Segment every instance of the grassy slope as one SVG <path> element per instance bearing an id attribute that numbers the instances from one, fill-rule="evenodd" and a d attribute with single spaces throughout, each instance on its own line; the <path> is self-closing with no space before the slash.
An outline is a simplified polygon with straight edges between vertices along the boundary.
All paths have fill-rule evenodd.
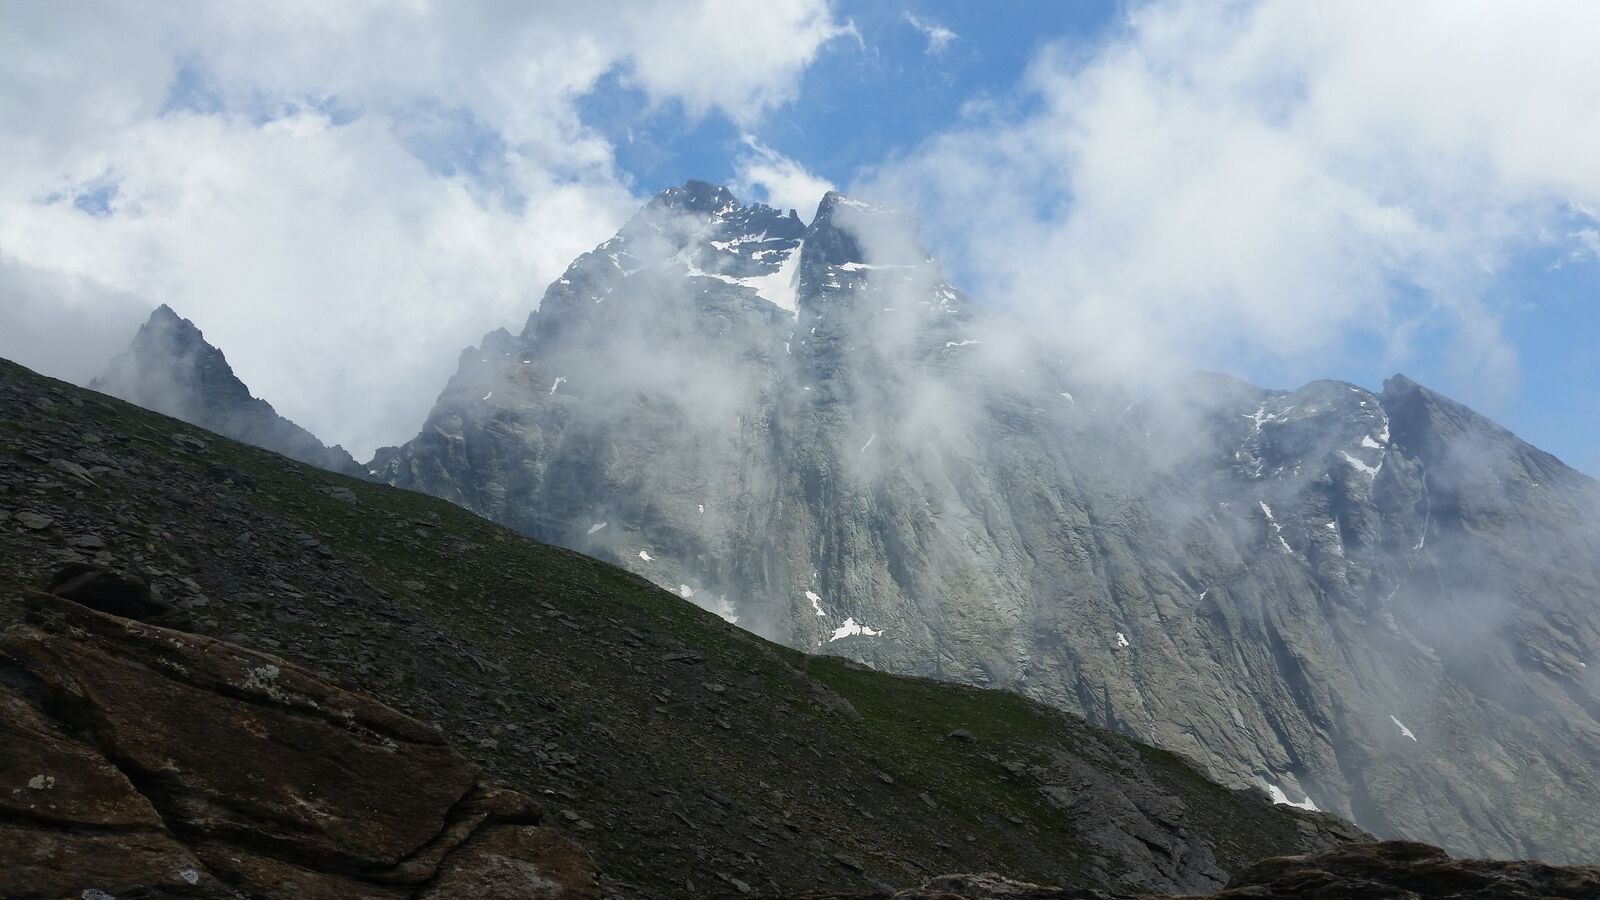
<path id="1" fill-rule="evenodd" d="M 572 552 L 536 543 L 439 500 L 318 471 L 0 361 L 0 510 L 33 509 L 57 520 L 43 531 L 0 521 L 0 604 L 74 553 L 149 571 L 170 598 L 188 602 L 193 627 L 294 659 L 442 725 L 461 748 L 505 782 L 545 798 L 567 829 L 591 846 L 609 876 L 657 897 L 727 891 L 735 878 L 759 890 L 862 886 L 874 879 L 902 885 L 939 872 L 989 870 L 1055 883 L 1104 880 L 1117 866 L 1091 857 L 1068 812 L 1048 802 L 1031 777 L 1014 778 L 1001 764 L 1047 762 L 1053 754 L 1131 747 L 1156 778 L 1187 802 L 1190 829 L 1209 836 L 1224 867 L 1297 849 L 1297 815 L 1212 785 L 1176 756 L 1144 747 L 1014 695 L 884 675 L 835 658 L 811 657 L 752 636 L 628 573 Z M 109 466 L 90 487 L 50 466 L 52 458 Z M 105 541 L 105 550 L 67 548 L 87 534 Z M 945 738 L 959 727 L 979 738 L 971 743 Z M 202 438 L 205 449 L 185 448 L 177 434 Z"/>

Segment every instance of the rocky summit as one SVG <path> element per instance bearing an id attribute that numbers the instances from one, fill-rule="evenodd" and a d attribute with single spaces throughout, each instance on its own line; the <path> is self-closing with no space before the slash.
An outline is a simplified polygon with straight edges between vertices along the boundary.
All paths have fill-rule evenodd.
<path id="1" fill-rule="evenodd" d="M 1206 892 L 1262 858 L 1327 850 L 1368 836 L 1336 817 L 1272 804 L 1258 791 L 1220 787 L 1188 761 L 1017 694 L 900 676 L 770 643 L 614 565 L 530 540 L 447 502 L 321 470 L 0 361 L 0 621 L 0 804 L 0 894 L 9 898 L 137 896 L 548 897 L 547 880 L 582 894 L 591 859 L 602 896 L 619 900 L 906 889 L 948 872 L 995 872 L 1008 879 L 1108 891 Z"/>
<path id="2" fill-rule="evenodd" d="M 139 405 L 322 468 L 351 475 L 361 475 L 364 471 L 341 446 L 326 447 L 311 433 L 277 414 L 269 402 L 253 396 L 229 365 L 222 351 L 208 343 L 198 328 L 165 305 L 158 307 L 136 334 L 128 348 L 109 362 L 106 371 L 91 382 L 89 387 Z"/>
<path id="3" fill-rule="evenodd" d="M 1208 374 L 1138 396 L 1077 370 L 1047 339 L 957 291 L 919 244 L 913 220 L 830 192 L 809 223 L 698 181 L 661 192 L 614 237 L 576 260 L 548 290 L 518 335 L 498 330 L 468 352 L 415 440 L 381 452 L 371 466 L 389 483 L 439 496 L 534 538 L 594 555 L 788 647 L 850 657 L 881 670 L 1009 689 L 1199 761 L 1214 778 L 1302 808 L 1332 811 L 1379 835 L 1425 840 L 1464 854 L 1578 860 L 1600 858 L 1600 615 L 1600 486 L 1463 406 L 1397 375 L 1377 391 L 1330 380 L 1285 392 Z"/>

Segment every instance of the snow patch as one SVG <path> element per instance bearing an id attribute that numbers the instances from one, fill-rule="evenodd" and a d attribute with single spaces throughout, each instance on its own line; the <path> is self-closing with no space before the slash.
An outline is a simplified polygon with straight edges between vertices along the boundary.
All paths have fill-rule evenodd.
<path id="1" fill-rule="evenodd" d="M 1265 501 L 1258 501 L 1259 506 L 1268 522 L 1274 530 L 1274 535 L 1284 553 L 1292 553 L 1293 551 L 1284 539 L 1282 535 L 1282 525 L 1276 521 L 1271 507 Z"/>
<path id="2" fill-rule="evenodd" d="M 782 309 L 797 315 L 797 280 L 802 241 L 792 248 L 774 273 L 768 275 L 747 277 L 741 282 L 757 291 L 757 295 Z"/>
<path id="3" fill-rule="evenodd" d="M 1390 719 L 1399 729 L 1403 736 L 1417 742 L 1417 739 L 1413 732 L 1396 717 L 1391 714 Z"/>
<path id="4" fill-rule="evenodd" d="M 835 641 L 846 637 L 858 635 L 869 637 L 874 637 L 882 635 L 882 630 L 875 630 L 863 624 L 859 624 L 850 616 L 842 625 L 835 629 L 829 641 Z"/>
<path id="5" fill-rule="evenodd" d="M 1320 810 L 1308 794 L 1303 802 L 1292 802 L 1278 785 L 1264 782 L 1265 787 L 1273 803 L 1280 805 L 1285 805 L 1309 811 L 1320 812 Z"/>
<path id="6" fill-rule="evenodd" d="M 600 522 L 591 525 L 587 530 L 587 534 L 591 535 L 607 527 L 608 522 Z"/>
<path id="7" fill-rule="evenodd" d="M 862 446 L 860 450 L 861 453 L 865 453 L 875 440 L 876 436 L 874 432 Z"/>
<path id="8" fill-rule="evenodd" d="M 639 558 L 644 561 L 652 561 L 653 557 L 645 550 L 641 550 L 638 554 Z"/>
<path id="9" fill-rule="evenodd" d="M 567 380 L 565 376 L 557 376 L 549 390 L 550 395 L 555 394 L 560 385 Z"/>
<path id="10" fill-rule="evenodd" d="M 1122 632 L 1117 632 L 1116 635 L 1117 646 L 1118 648 L 1131 646 L 1131 644 Z"/>
<path id="11" fill-rule="evenodd" d="M 1060 392 L 1060 396 L 1061 396 L 1068 401 L 1075 404 L 1075 399 L 1073 395 L 1069 392 L 1062 391 L 1064 392 Z"/>
<path id="12" fill-rule="evenodd" d="M 493 391 L 490 391 L 483 396 L 480 400 L 485 401 L 489 400 L 493 395 Z"/>
<path id="13" fill-rule="evenodd" d="M 965 339 L 967 340 L 955 341 L 950 341 L 946 342 L 945 347 L 948 349 L 958 347 L 981 344 L 980 340 Z"/>
<path id="14" fill-rule="evenodd" d="M 692 599 L 694 596 L 694 592 L 687 584 L 680 584 L 677 591 L 679 596 L 684 599 Z"/>
<path id="15" fill-rule="evenodd" d="M 1367 435 L 1362 437 L 1361 445 L 1362 447 L 1372 449 L 1382 449 L 1382 445 L 1370 435 Z"/>
<path id="16" fill-rule="evenodd" d="M 1347 463 L 1368 477 L 1376 477 L 1382 466 L 1382 461 L 1376 467 L 1363 462 L 1345 451 L 1339 451 Z"/>
<path id="17" fill-rule="evenodd" d="M 809 590 L 804 592 L 805 597 L 809 600 L 815 612 L 816 616 L 821 617 L 826 617 L 826 614 L 820 605 L 820 596 Z"/>

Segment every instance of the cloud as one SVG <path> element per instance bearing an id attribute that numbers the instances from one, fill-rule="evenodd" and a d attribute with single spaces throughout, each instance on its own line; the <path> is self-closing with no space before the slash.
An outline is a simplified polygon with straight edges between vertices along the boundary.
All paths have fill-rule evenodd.
<path id="1" fill-rule="evenodd" d="M 1264 358 L 1292 369 L 1313 357 L 1322 371 L 1340 351 L 1377 345 L 1400 361 L 1410 352 L 1407 336 L 1422 328 L 1446 331 L 1490 394 L 1514 382 L 1516 362 L 1490 297 L 1540 231 L 1567 232 L 1573 209 L 1598 209 L 1600 62 L 1586 38 L 1600 28 L 1600 9 L 1580 4 L 1466 8 L 1446 1 L 1401 4 L 1235 3 L 1220 16 L 1214 3 L 1174 2 L 1135 6 L 1109 40 L 1093 47 L 1062 43 L 1040 54 L 1016 95 L 975 110 L 969 121 L 870 174 L 858 188 L 921 210 L 932 242 L 985 297 L 1031 312 L 1095 370 L 1121 380 L 1198 364 L 1229 369 Z"/>
<path id="2" fill-rule="evenodd" d="M 672 3 L 655 4 L 649 14 L 635 18 L 630 24 L 636 35 L 631 72 L 650 95 L 679 100 L 693 117 L 714 109 L 723 111 L 736 122 L 749 125 L 765 111 L 795 98 L 800 74 L 826 44 L 840 37 L 860 37 L 853 24 L 835 22 L 826 4 L 812 0 L 768 0 L 755 9 L 741 0 L 704 0 L 690 7 Z"/>
<path id="3" fill-rule="evenodd" d="M 938 23 L 921 18 L 908 11 L 904 15 L 904 20 L 916 30 L 922 33 L 926 41 L 926 52 L 935 55 L 942 53 L 958 36 L 954 31 Z"/>
<path id="4" fill-rule="evenodd" d="M 1589 227 L 1575 230 L 1568 234 L 1568 239 L 1573 245 L 1566 258 L 1571 261 L 1583 261 L 1587 258 L 1594 261 L 1600 261 L 1600 229 Z"/>
<path id="5" fill-rule="evenodd" d="M 746 134 L 742 138 L 746 151 L 736 159 L 733 190 L 748 200 L 762 202 L 781 210 L 796 209 L 807 221 L 814 213 L 818 203 L 826 192 L 836 189 L 831 182 L 805 169 L 802 165 L 764 145 L 753 136 Z"/>
<path id="6" fill-rule="evenodd" d="M 567 262 L 614 231 L 638 203 L 607 142 L 580 121 L 576 101 L 614 71 L 657 103 L 749 124 L 795 96 L 800 77 L 827 41 L 844 32 L 822 0 L 785 0 L 754 16 L 735 16 L 727 0 L 675 3 L 620 0 L 609 4 L 558 2 L 501 7 L 439 3 L 166 4 L 136 11 L 119 4 L 27 5 L 8 11 L 0 43 L 0 156 L 0 254 L 8 297 L 0 305 L 0 354 L 39 362 L 48 373 L 80 379 L 103 363 L 103 348 L 132 338 L 125 309 L 169 303 L 223 348 L 243 379 L 289 417 L 358 454 L 411 435 L 454 366 L 457 351 L 497 325 L 519 323 Z M 62 334 L 43 342 L 51 302 Z"/>

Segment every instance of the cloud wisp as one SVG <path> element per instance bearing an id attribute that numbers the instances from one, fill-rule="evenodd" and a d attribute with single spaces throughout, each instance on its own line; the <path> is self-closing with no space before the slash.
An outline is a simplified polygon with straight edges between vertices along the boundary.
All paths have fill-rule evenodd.
<path id="1" fill-rule="evenodd" d="M 817 202 L 827 192 L 836 189 L 832 183 L 808 170 L 798 162 L 770 148 L 751 135 L 747 134 L 742 137 L 745 150 L 736 160 L 734 183 L 730 186 L 737 194 L 756 202 L 762 202 L 781 210 L 795 209 L 807 221 L 815 211 Z"/>
<path id="2" fill-rule="evenodd" d="M 922 34 L 926 42 L 926 54 L 935 55 L 943 53 L 958 37 L 957 33 L 945 26 L 907 11 L 904 16 L 905 21 L 914 29 Z"/>

